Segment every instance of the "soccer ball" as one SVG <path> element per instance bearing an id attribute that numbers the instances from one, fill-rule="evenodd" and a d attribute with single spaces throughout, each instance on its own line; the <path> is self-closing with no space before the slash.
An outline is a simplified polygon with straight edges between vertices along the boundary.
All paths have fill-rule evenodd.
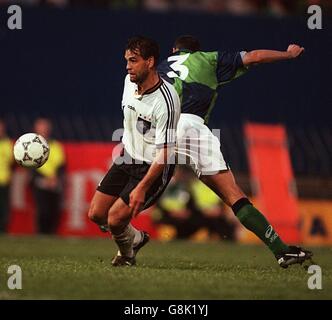
<path id="1" fill-rule="evenodd" d="M 35 133 L 26 133 L 17 139 L 14 145 L 13 151 L 16 162 L 22 166 L 28 168 L 37 168 L 42 166 L 48 160 L 50 150 L 47 141 L 42 136 Z"/>

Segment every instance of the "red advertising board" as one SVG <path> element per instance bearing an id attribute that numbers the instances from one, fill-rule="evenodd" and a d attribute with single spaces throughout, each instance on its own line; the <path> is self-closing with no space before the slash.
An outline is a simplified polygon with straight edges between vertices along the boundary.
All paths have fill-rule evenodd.
<path id="1" fill-rule="evenodd" d="M 257 207 L 263 212 L 279 234 L 286 241 L 290 243 L 298 243 L 301 241 L 300 232 L 300 219 L 295 181 L 292 169 L 288 148 L 286 131 L 283 125 L 270 125 L 249 123 L 245 125 L 245 131 L 251 179 L 253 186 L 254 196 L 257 202 Z"/>
<path id="2" fill-rule="evenodd" d="M 88 219 L 87 215 L 90 202 L 98 184 L 112 164 L 112 157 L 116 156 L 119 152 L 119 148 L 113 143 L 65 143 L 64 145 L 66 156 L 66 187 L 61 222 L 59 227 L 58 234 L 63 235 L 73 235 L 86 236 L 103 235 L 97 226 Z M 11 195 L 11 212 L 10 217 L 9 232 L 13 234 L 31 234 L 35 233 L 35 214 L 34 205 L 28 182 L 28 171 L 22 168 L 18 168 L 14 173 L 12 182 Z M 157 235 L 149 214 L 142 212 L 137 219 L 132 220 L 134 225 L 149 232 L 153 236 Z"/>

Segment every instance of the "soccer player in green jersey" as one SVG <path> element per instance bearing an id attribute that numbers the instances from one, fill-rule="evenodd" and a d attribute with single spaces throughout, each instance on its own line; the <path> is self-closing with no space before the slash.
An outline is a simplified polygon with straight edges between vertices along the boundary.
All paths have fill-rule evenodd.
<path id="1" fill-rule="evenodd" d="M 239 221 L 248 229 L 254 233 L 265 243 L 275 256 L 280 266 L 286 269 L 290 264 L 302 263 L 306 260 L 311 258 L 313 252 L 294 246 L 289 246 L 285 244 L 261 212 L 257 210 L 237 184 L 231 171 L 226 163 L 220 150 L 220 143 L 218 139 L 206 125 L 209 114 L 215 104 L 219 86 L 234 79 L 247 71 L 251 65 L 273 62 L 297 58 L 305 49 L 293 44 L 288 47 L 287 51 L 263 50 L 246 51 L 232 53 L 219 51 L 209 52 L 200 51 L 200 42 L 192 36 L 181 36 L 175 42 L 172 54 L 158 66 L 158 73 L 166 80 L 173 84 L 180 97 L 181 103 L 181 114 L 177 129 L 177 153 L 181 164 L 181 156 L 185 160 L 189 158 L 198 176 L 208 186 L 228 205 L 232 208 Z"/>

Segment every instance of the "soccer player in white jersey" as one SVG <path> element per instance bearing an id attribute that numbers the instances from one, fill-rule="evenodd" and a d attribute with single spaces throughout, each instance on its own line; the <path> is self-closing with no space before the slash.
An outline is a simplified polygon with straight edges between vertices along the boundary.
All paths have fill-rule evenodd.
<path id="1" fill-rule="evenodd" d="M 117 254 L 112 261 L 113 266 L 129 266 L 134 265 L 137 252 L 149 239 L 149 235 L 134 228 L 130 223 L 131 219 L 141 211 L 153 205 L 165 189 L 172 176 L 175 164 L 174 157 L 174 149 L 176 141 L 176 128 L 180 113 L 180 102 L 179 97 L 172 85 L 161 79 L 156 71 L 156 67 L 159 56 L 159 46 L 154 40 L 139 36 L 128 40 L 125 52 L 128 74 L 125 79 L 122 106 L 124 117 L 124 132 L 122 142 L 124 146 L 123 152 L 114 162 L 112 166 L 99 185 L 92 200 L 88 216 L 93 222 L 110 230 L 119 249 Z"/>

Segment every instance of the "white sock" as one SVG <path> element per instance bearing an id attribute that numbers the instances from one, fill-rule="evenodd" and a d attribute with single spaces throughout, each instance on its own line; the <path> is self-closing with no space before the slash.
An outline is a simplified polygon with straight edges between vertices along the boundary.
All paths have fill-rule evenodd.
<path id="1" fill-rule="evenodd" d="M 135 236 L 135 231 L 133 230 L 131 225 L 128 225 L 121 234 L 115 235 L 113 233 L 113 238 L 117 244 L 119 248 L 118 256 L 119 255 L 127 256 L 129 257 L 133 257 L 134 253 L 133 252 L 133 243 Z"/>
<path id="2" fill-rule="evenodd" d="M 129 227 L 134 231 L 135 235 L 133 242 L 133 246 L 135 246 L 142 241 L 142 235 L 141 231 L 137 230 L 136 228 L 131 225 L 133 224 L 129 224 L 128 227 Z"/>

